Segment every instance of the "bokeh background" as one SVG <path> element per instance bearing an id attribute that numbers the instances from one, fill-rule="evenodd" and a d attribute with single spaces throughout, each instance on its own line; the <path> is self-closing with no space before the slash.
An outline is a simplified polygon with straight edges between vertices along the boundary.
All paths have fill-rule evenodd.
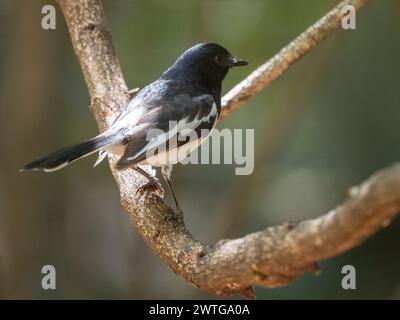
<path id="1" fill-rule="evenodd" d="M 96 135 L 97 128 L 88 108 L 88 94 L 60 11 L 57 6 L 57 29 L 45 31 L 41 27 L 41 7 L 46 4 L 57 4 L 53 1 L 21 0 L 0 0 L 0 298 L 100 298 L 119 299 L 214 298 L 188 284 L 162 263 L 144 243 L 120 207 L 117 189 L 106 163 L 92 170 L 95 157 L 88 158 L 54 174 L 19 173 L 18 169 L 29 160 L 60 147 Z M 249 176 L 235 176 L 233 165 L 179 166 L 175 168 L 175 187 L 185 213 L 186 222 L 193 235 L 202 241 L 211 243 L 224 237 L 232 238 L 276 224 L 316 217 L 334 207 L 344 200 L 350 187 L 361 182 L 375 171 L 400 160 L 400 43 L 398 37 L 400 29 L 400 2 L 396 0 L 373 1 L 357 14 L 357 29 L 337 32 L 224 122 L 219 127 L 255 129 L 255 172 Z M 198 42 L 217 42 L 249 61 L 250 66 L 232 71 L 224 82 L 225 92 L 334 6 L 338 1 L 302 0 L 247 0 L 147 1 L 105 0 L 105 8 L 128 87 L 142 86 L 156 79 L 185 49 Z M 321 263 L 322 275 L 306 274 L 287 287 L 275 289 L 256 288 L 257 296 L 262 299 L 288 298 L 293 299 L 400 299 L 400 222 L 398 218 L 391 225 L 348 253 Z M 57 272 L 57 289 L 52 291 L 41 290 L 41 267 L 47 264 L 55 265 Z M 357 273 L 357 289 L 346 291 L 341 288 L 341 267 L 347 264 L 355 265 Z"/>

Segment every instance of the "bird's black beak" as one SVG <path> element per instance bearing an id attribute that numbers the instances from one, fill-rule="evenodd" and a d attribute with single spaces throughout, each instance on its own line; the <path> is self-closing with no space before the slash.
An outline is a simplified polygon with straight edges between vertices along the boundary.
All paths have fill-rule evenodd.
<path id="1" fill-rule="evenodd" d="M 231 56 L 229 60 L 229 67 L 242 66 L 248 65 L 248 61 L 247 63 L 246 61 L 236 57 L 232 56 Z"/>

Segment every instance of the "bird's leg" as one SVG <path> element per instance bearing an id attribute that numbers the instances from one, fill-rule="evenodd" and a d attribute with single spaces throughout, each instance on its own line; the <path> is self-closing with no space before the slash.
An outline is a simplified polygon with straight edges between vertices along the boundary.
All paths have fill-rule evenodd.
<path id="1" fill-rule="evenodd" d="M 173 196 L 177 210 L 181 213 L 183 212 L 180 206 L 176 196 L 173 189 L 170 178 L 171 176 L 173 166 L 171 165 L 165 165 L 167 166 L 162 166 L 161 171 L 161 173 L 167 184 Z"/>
<path id="2" fill-rule="evenodd" d="M 153 190 L 161 194 L 163 194 L 163 190 L 161 185 L 159 181 L 155 178 L 157 177 L 152 176 L 149 174 L 144 170 L 138 166 L 134 167 L 131 168 L 141 174 L 148 179 L 148 182 L 142 186 L 138 188 L 137 192 L 142 192 L 148 189 Z"/>

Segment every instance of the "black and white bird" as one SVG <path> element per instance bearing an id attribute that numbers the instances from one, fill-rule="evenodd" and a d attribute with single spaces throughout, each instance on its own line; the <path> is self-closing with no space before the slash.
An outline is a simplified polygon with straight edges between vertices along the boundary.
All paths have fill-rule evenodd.
<path id="1" fill-rule="evenodd" d="M 171 67 L 167 69 L 159 79 L 140 90 L 132 99 L 125 110 L 119 115 L 111 126 L 104 132 L 91 139 L 67 147 L 31 162 L 24 167 L 21 171 L 41 170 L 48 172 L 55 171 L 79 159 L 99 151 L 99 157 L 95 165 L 102 161 L 109 152 L 119 157 L 115 166 L 116 170 L 131 168 L 139 172 L 147 178 L 149 182 L 140 189 L 150 187 L 159 189 L 160 185 L 156 178 L 145 171 L 139 166 L 147 164 L 161 167 L 161 172 L 167 183 L 174 198 L 177 209 L 181 210 L 171 184 L 170 177 L 172 166 L 186 157 L 208 137 L 202 133 L 209 132 L 216 126 L 221 110 L 221 92 L 222 82 L 231 67 L 247 65 L 247 62 L 235 57 L 227 50 L 218 44 L 208 43 L 202 43 L 191 47 L 182 54 Z M 198 135 L 198 139 L 180 139 L 180 134 L 188 129 L 192 130 Z"/>

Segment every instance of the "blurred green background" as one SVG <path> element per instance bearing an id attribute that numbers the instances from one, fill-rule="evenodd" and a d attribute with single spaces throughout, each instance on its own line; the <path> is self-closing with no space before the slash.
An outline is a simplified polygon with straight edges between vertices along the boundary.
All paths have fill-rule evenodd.
<path id="1" fill-rule="evenodd" d="M 98 130 L 88 108 L 88 94 L 60 11 L 57 6 L 57 29 L 45 31 L 41 27 L 41 6 L 56 2 L 29 0 L 0 0 L 0 288 L 0 298 L 104 298 L 117 299 L 156 298 L 214 298 L 188 284 L 162 263 L 144 243 L 120 207 L 117 189 L 106 163 L 92 170 L 95 157 L 88 158 L 53 174 L 22 174 L 17 171 L 26 162 L 55 149 L 95 135 Z M 316 217 L 343 202 L 350 187 L 361 182 L 375 171 L 400 159 L 400 41 L 400 2 L 396 0 L 377 0 L 372 2 L 357 14 L 357 29 L 337 32 L 225 121 L 219 127 L 255 129 L 255 172 L 249 176 L 235 176 L 233 165 L 179 166 L 175 168 L 175 187 L 185 213 L 186 222 L 193 235 L 202 241 L 211 243 L 224 237 L 232 238 L 276 224 Z M 217 42 L 251 63 L 248 67 L 233 70 L 224 82 L 225 92 L 334 6 L 338 1 L 302 0 L 244 0 L 151 1 L 105 0 L 105 9 L 128 87 L 143 86 L 157 78 L 183 50 L 198 42 Z M 400 222 L 398 218 L 391 225 L 348 253 L 321 263 L 322 275 L 306 274 L 287 287 L 275 289 L 256 288 L 257 296 L 262 299 L 356 299 L 365 298 L 400 299 Z M 57 290 L 41 290 L 41 267 L 46 264 L 55 265 L 57 272 Z M 357 272 L 357 289 L 345 291 L 341 287 L 341 267 L 347 264 L 355 265 Z"/>

